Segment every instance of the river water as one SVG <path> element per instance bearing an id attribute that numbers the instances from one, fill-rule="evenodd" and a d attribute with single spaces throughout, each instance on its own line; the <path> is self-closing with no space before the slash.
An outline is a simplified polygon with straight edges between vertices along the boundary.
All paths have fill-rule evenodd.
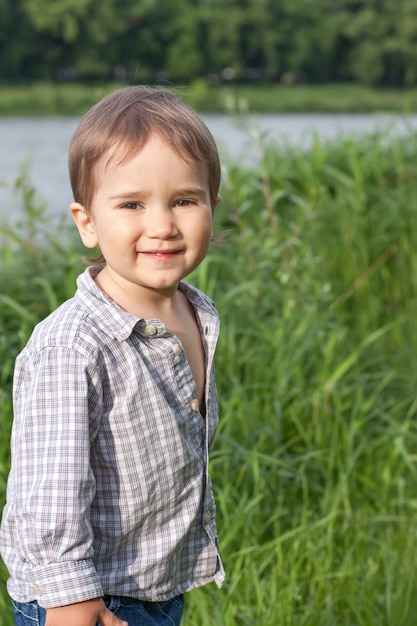
<path id="1" fill-rule="evenodd" d="M 48 213 L 61 216 L 66 212 L 72 199 L 67 170 L 67 153 L 70 140 L 79 120 L 78 118 L 0 118 L 0 219 L 17 217 L 21 203 L 14 187 L 16 179 L 26 169 L 38 196 L 46 202 Z M 350 135 L 361 135 L 378 131 L 401 133 L 417 128 L 417 115 L 398 117 L 383 115 L 280 114 L 243 117 L 221 115 L 203 115 L 204 120 L 212 132 L 218 144 L 222 160 L 256 163 L 257 153 L 254 133 L 265 133 L 270 141 L 283 145 L 287 143 L 307 148 L 314 136 L 323 142 Z"/>

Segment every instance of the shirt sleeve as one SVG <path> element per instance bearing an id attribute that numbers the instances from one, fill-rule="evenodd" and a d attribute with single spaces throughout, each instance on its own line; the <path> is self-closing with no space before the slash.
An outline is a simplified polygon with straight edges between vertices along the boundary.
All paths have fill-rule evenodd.
<path id="1" fill-rule="evenodd" d="M 17 542 L 27 569 L 27 575 L 39 604 L 46 608 L 65 605 L 86 600 L 103 595 L 102 587 L 93 563 L 93 532 L 90 522 L 90 507 L 95 494 L 95 478 L 90 465 L 90 442 L 95 433 L 94 417 L 100 414 L 98 386 L 100 378 L 84 356 L 67 347 L 44 348 L 34 359 L 20 358 L 16 362 L 14 396 L 14 421 L 12 437 L 12 463 L 15 493 Z"/>

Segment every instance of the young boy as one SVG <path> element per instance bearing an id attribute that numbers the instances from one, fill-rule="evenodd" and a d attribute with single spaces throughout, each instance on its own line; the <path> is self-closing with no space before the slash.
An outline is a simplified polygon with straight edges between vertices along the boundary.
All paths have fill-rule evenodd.
<path id="1" fill-rule="evenodd" d="M 84 116 L 72 140 L 68 159 L 75 202 L 69 207 L 85 247 L 99 248 L 103 258 L 78 278 L 76 295 L 39 324 L 16 362 L 14 389 L 14 422 L 12 436 L 12 465 L 0 536 L 1 553 L 10 573 L 8 589 L 13 601 L 17 625 L 74 626 L 135 626 L 180 624 L 184 593 L 214 580 L 220 587 L 224 577 L 216 535 L 214 501 L 208 469 L 208 454 L 217 427 L 218 409 L 212 359 L 220 325 L 214 305 L 205 295 L 182 280 L 204 259 L 211 241 L 213 212 L 219 201 L 220 165 L 213 137 L 197 114 L 167 90 L 137 86 L 124 88 L 103 99 Z"/>

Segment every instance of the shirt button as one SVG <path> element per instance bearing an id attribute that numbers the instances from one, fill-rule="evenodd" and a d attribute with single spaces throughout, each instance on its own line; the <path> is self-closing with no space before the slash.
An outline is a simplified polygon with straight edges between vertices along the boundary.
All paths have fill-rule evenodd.
<path id="1" fill-rule="evenodd" d="M 35 584 L 33 585 L 33 589 L 37 596 L 40 597 L 42 596 L 42 591 L 39 585 Z"/>
<path id="2" fill-rule="evenodd" d="M 152 324 L 148 324 L 144 327 L 143 331 L 145 335 L 149 337 L 154 336 L 157 332 L 157 328 Z"/>
<path id="3" fill-rule="evenodd" d="M 211 513 L 208 511 L 207 510 L 204 514 L 203 519 L 203 524 L 206 525 L 210 523 L 211 519 Z"/>
<path id="4" fill-rule="evenodd" d="M 197 412 L 199 409 L 199 404 L 197 399 L 193 399 L 191 402 L 191 407 L 192 411 Z"/>
<path id="5" fill-rule="evenodd" d="M 181 352 L 182 348 L 180 344 L 175 344 L 173 347 L 172 351 L 174 356 L 179 356 L 179 355 Z"/>

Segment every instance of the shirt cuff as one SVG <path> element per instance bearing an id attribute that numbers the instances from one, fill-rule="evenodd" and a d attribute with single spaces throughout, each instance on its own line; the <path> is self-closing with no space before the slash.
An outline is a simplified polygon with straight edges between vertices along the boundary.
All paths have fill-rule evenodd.
<path id="1" fill-rule="evenodd" d="M 92 562 L 88 560 L 74 562 L 65 562 L 35 567 L 31 568 L 28 573 L 31 584 L 37 600 L 40 606 L 44 608 L 54 608 L 88 600 L 103 596 L 103 590 L 96 570 Z"/>

